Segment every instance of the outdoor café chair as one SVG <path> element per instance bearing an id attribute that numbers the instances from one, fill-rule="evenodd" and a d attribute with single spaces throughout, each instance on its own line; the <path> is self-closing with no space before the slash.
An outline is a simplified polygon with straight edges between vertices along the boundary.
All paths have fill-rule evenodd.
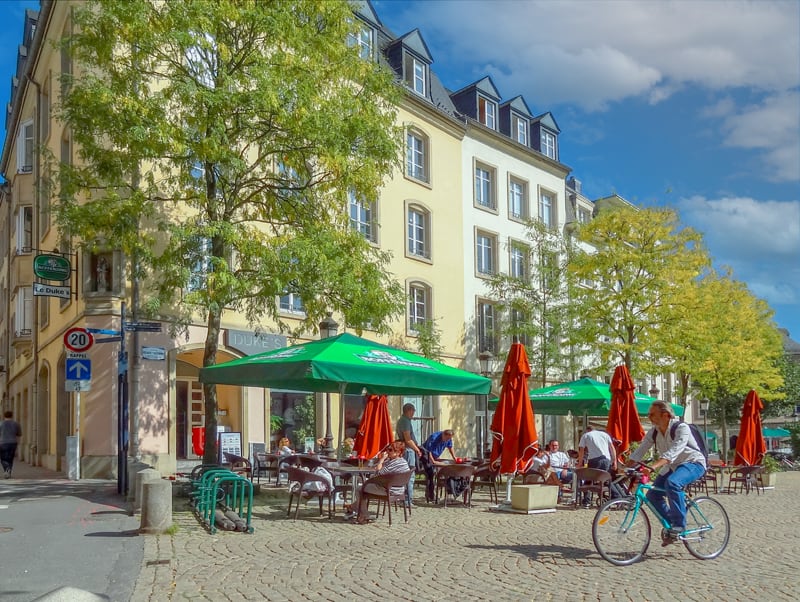
<path id="1" fill-rule="evenodd" d="M 253 471 L 252 464 L 248 459 L 238 455 L 226 452 L 223 453 L 226 463 L 229 464 L 229 470 L 237 474 L 242 475 L 251 480 Z"/>
<path id="2" fill-rule="evenodd" d="M 758 495 L 764 488 L 762 476 L 763 472 L 763 466 L 759 465 L 751 465 L 749 466 L 737 466 L 732 468 L 729 478 L 728 484 L 727 493 L 735 493 L 739 491 L 743 492 L 747 495 L 754 487 Z"/>
<path id="3" fill-rule="evenodd" d="M 362 488 L 359 504 L 367 504 L 367 510 L 372 499 L 378 500 L 378 507 L 376 513 L 376 519 L 380 512 L 381 502 L 383 502 L 383 514 L 385 515 L 388 507 L 388 524 L 392 525 L 392 504 L 400 503 L 403 508 L 405 522 L 407 523 L 412 509 L 406 505 L 406 499 L 408 484 L 414 469 L 404 472 L 379 475 L 372 477 L 365 482 Z M 392 493 L 392 488 L 402 487 L 402 491 L 398 493 Z"/>
<path id="4" fill-rule="evenodd" d="M 498 496 L 498 489 L 497 485 L 499 477 L 498 471 L 492 469 L 490 463 L 486 463 L 475 467 L 471 487 L 473 491 L 479 488 L 489 488 L 490 502 L 499 503 Z"/>
<path id="5" fill-rule="evenodd" d="M 319 501 L 320 517 L 323 515 L 323 500 L 328 499 L 328 515 L 330 519 L 333 516 L 332 507 L 334 496 L 334 489 L 331 487 L 326 479 L 308 470 L 294 466 L 287 466 L 286 469 L 288 476 L 290 485 L 289 492 L 289 504 L 287 512 L 287 517 L 291 514 L 292 506 L 296 496 L 296 505 L 294 515 L 295 521 L 298 515 L 301 499 L 317 498 Z M 311 483 L 320 483 L 323 485 L 318 489 L 310 489 L 303 487 Z"/>
<path id="6" fill-rule="evenodd" d="M 576 486 L 576 490 L 574 496 L 574 503 L 576 507 L 580 504 L 584 494 L 587 493 L 597 495 L 596 501 L 598 506 L 605 500 L 611 498 L 611 489 L 612 475 L 607 471 L 594 468 L 583 467 L 575 470 Z"/>
<path id="7" fill-rule="evenodd" d="M 276 485 L 279 483 L 280 475 L 287 473 L 287 468 L 290 466 L 306 468 L 311 471 L 325 464 L 322 460 L 299 454 L 293 454 L 285 456 L 278 457 L 276 479 Z"/>
<path id="8" fill-rule="evenodd" d="M 260 483 L 260 479 L 263 475 L 269 484 L 272 475 L 278 475 L 278 464 L 279 456 L 275 454 L 270 454 L 263 452 L 257 452 L 254 457 L 253 474 L 257 483 Z"/>
<path id="9" fill-rule="evenodd" d="M 463 464 L 451 464 L 437 467 L 436 480 L 436 503 L 439 501 L 442 491 L 445 491 L 444 500 L 444 507 L 447 507 L 447 484 L 449 479 L 459 478 L 464 479 L 467 485 L 465 490 L 461 494 L 464 505 L 471 507 L 471 500 L 472 492 L 471 485 L 476 467 L 471 465 Z"/>

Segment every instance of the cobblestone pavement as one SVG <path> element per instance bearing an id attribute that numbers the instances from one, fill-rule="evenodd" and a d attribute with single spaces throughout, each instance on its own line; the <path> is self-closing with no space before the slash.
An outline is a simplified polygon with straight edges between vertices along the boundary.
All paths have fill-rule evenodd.
<path id="1" fill-rule="evenodd" d="M 318 516 L 318 505 L 301 508 L 299 520 L 286 519 L 286 494 L 259 495 L 254 511 L 254 534 L 204 531 L 181 498 L 174 505 L 177 534 L 146 537 L 142 568 L 131 602 L 174 600 L 282 600 L 297 601 L 407 600 L 422 601 L 447 600 L 598 600 L 765 600 L 800 600 L 797 538 L 800 533 L 800 472 L 778 474 L 777 487 L 760 495 L 716 495 L 730 516 L 732 534 L 729 546 L 720 558 L 708 561 L 695 560 L 681 544 L 662 548 L 656 532 L 644 561 L 628 567 L 615 567 L 598 556 L 591 539 L 593 511 L 562 508 L 552 514 L 526 515 L 489 512 L 488 494 L 476 493 L 474 508 L 416 506 L 409 524 L 403 524 L 402 513 L 390 528 L 385 520 L 362 526 L 346 523 L 340 513 L 332 520 Z"/>

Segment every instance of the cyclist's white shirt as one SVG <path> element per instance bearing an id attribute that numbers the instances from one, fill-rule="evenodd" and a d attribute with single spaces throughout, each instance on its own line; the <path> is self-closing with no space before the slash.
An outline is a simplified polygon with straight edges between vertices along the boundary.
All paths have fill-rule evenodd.
<path id="1" fill-rule="evenodd" d="M 660 459 L 668 460 L 670 470 L 674 470 L 678 466 L 690 462 L 698 463 L 705 467 L 706 463 L 703 454 L 695 448 L 692 434 L 687 424 L 675 418 L 670 421 L 663 435 L 655 426 L 648 432 L 640 445 L 630 456 L 631 460 L 641 461 L 653 445 L 653 431 L 657 433 L 655 445 Z M 670 433 L 672 424 L 678 421 L 678 426 L 675 431 L 675 440 L 671 438 Z"/>

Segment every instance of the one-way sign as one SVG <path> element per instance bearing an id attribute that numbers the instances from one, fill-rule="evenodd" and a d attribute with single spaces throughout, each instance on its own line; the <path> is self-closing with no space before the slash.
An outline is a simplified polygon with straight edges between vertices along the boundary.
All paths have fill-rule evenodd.
<path id="1" fill-rule="evenodd" d="M 76 380 L 80 381 L 91 380 L 91 360 L 80 358 L 66 358 L 66 376 L 68 380 Z"/>

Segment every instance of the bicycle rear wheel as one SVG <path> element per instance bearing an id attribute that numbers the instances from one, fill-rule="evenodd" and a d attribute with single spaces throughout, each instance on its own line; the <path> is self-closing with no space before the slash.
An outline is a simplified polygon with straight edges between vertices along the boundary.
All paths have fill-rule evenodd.
<path id="1" fill-rule="evenodd" d="M 695 557 L 701 559 L 712 559 L 718 557 L 725 549 L 728 543 L 730 534 L 730 523 L 726 512 L 719 502 L 709 497 L 700 497 L 687 500 L 686 529 L 681 537 L 687 550 Z"/>
<path id="2" fill-rule="evenodd" d="M 592 537 L 596 548 L 601 557 L 615 565 L 622 566 L 629 565 L 641 559 L 648 547 L 651 537 L 651 528 L 648 516 L 641 507 L 637 506 L 634 498 L 617 498 L 604 503 L 596 514 L 592 526 Z"/>

